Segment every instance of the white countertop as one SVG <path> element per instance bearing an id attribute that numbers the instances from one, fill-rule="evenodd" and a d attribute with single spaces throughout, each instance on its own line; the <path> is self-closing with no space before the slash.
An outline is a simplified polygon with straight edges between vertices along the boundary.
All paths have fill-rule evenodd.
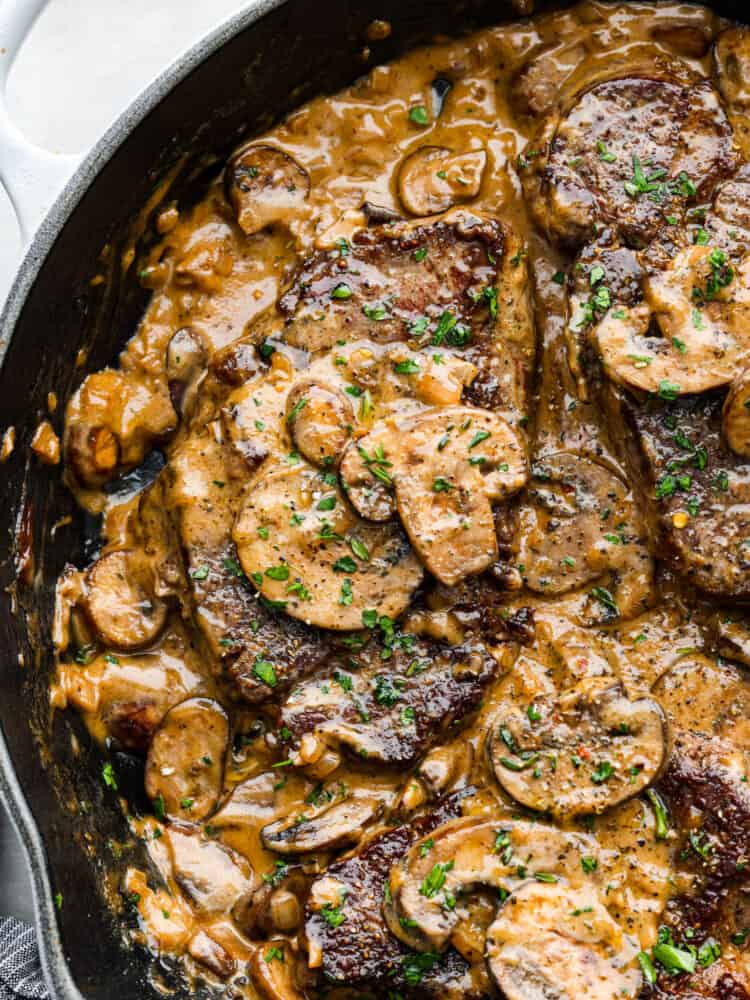
<path id="1" fill-rule="evenodd" d="M 52 151 L 73 153 L 86 150 L 144 86 L 173 59 L 229 15 L 245 5 L 239 0 L 98 0 L 50 0 L 12 69 L 8 90 L 9 105 L 15 121 L 29 139 Z M 20 251 L 14 214 L 4 191 L 0 185 L 0 302 L 5 297 Z"/>
<path id="2" fill-rule="evenodd" d="M 52 151 L 73 152 L 86 150 L 144 86 L 179 54 L 227 16 L 245 5 L 237 0 L 101 0 L 50 0 L 17 60 L 9 82 L 9 105 L 15 120 L 28 138 Z M 31 920 L 30 888 L 20 847 L 0 806 L 0 915 L 11 914 Z M 0 187 L 0 299 L 4 299 L 17 263 L 20 247 L 14 214 L 4 190 Z"/>

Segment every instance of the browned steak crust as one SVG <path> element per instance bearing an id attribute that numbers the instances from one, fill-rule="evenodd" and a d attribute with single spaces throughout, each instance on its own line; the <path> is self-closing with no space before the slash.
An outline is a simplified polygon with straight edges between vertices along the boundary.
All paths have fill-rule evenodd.
<path id="1" fill-rule="evenodd" d="M 307 907 L 305 931 L 307 939 L 322 951 L 322 975 L 328 982 L 375 990 L 375 995 L 386 997 L 388 990 L 398 990 L 401 996 L 440 998 L 444 1000 L 480 1000 L 487 995 L 472 988 L 468 963 L 452 948 L 440 958 L 432 954 L 420 955 L 411 951 L 390 932 L 383 916 L 382 906 L 386 881 L 391 868 L 415 841 L 461 813 L 460 801 L 472 792 L 468 790 L 450 797 L 433 812 L 410 823 L 379 834 L 355 855 L 330 865 L 324 877 L 334 878 L 347 889 L 340 911 L 344 919 L 338 927 L 333 927 L 320 915 Z"/>
<path id="2" fill-rule="evenodd" d="M 466 402 L 523 416 L 527 411 L 529 389 L 535 358 L 535 344 L 524 249 L 499 222 L 458 212 L 429 224 L 398 223 L 357 232 L 344 254 L 339 251 L 318 252 L 306 262 L 290 289 L 279 299 L 279 310 L 286 321 L 282 336 L 287 343 L 312 351 L 338 342 L 369 338 L 382 343 L 407 340 L 456 347 L 479 368 L 479 374 L 464 396 Z"/>
<path id="3" fill-rule="evenodd" d="M 680 731 L 675 734 L 675 744 L 668 768 L 658 786 L 669 807 L 672 825 L 679 831 L 681 856 L 696 875 L 692 893 L 675 897 L 669 902 L 665 917 L 677 940 L 699 947 L 710 938 L 716 939 L 722 947 L 744 941 L 750 921 L 750 905 L 747 896 L 750 867 L 750 790 L 742 778 L 743 754 L 720 740 L 692 732 Z M 671 977 L 662 972 L 656 989 L 643 991 L 646 997 L 718 1000 L 745 1000 L 749 995 L 721 959 L 704 970 L 698 968 L 694 975 Z"/>
<path id="4" fill-rule="evenodd" d="M 750 535 L 750 479 L 747 463 L 724 445 L 721 435 L 721 414 L 724 392 L 714 392 L 667 402 L 652 397 L 640 403 L 627 392 L 622 395 L 622 408 L 626 421 L 625 444 L 629 454 L 634 481 L 638 482 L 656 535 L 657 550 L 689 583 L 716 596 L 745 599 L 750 598 L 750 548 L 745 544 Z M 684 528 L 676 526 L 674 516 L 681 512 L 690 514 Z"/>
<path id="5" fill-rule="evenodd" d="M 637 76 L 600 82 L 582 94 L 563 120 L 548 124 L 549 144 L 530 159 L 531 169 L 524 172 L 527 199 L 541 227 L 560 243 L 577 247 L 591 239 L 597 224 L 611 225 L 627 245 L 641 247 L 654 237 L 666 214 L 682 212 L 686 204 L 709 200 L 718 182 L 730 175 L 738 163 L 731 127 L 710 80 L 692 82 Z"/>
<path id="6" fill-rule="evenodd" d="M 468 642 L 456 647 L 407 635 L 397 636 L 392 646 L 373 640 L 356 656 L 339 656 L 332 659 L 326 672 L 298 686 L 282 706 L 281 723 L 290 733 L 295 744 L 305 733 L 318 732 L 325 740 L 336 740 L 360 757 L 391 765 L 409 765 L 444 736 L 448 728 L 478 707 L 485 688 L 495 676 L 497 665 L 480 642 Z"/>

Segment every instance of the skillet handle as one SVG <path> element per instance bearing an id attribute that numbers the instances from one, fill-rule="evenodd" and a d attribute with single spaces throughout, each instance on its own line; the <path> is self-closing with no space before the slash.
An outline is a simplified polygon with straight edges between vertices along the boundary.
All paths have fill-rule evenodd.
<path id="1" fill-rule="evenodd" d="M 80 162 L 81 156 L 65 154 L 56 155 L 40 148 L 28 141 L 11 119 L 7 108 L 6 89 L 10 69 L 28 33 L 48 0 L 0 0 L 0 179 L 12 202 L 19 223 L 23 245 L 27 246 L 41 222 Z"/>

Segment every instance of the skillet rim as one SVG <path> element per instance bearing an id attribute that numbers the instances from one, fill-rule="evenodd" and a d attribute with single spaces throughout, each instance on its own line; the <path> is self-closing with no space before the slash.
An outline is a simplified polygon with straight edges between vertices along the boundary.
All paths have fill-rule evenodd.
<path id="1" fill-rule="evenodd" d="M 56 198 L 27 247 L 22 250 L 22 257 L 0 315 L 0 371 L 3 366 L 17 324 L 28 298 L 49 254 L 67 222 L 77 209 L 88 190 L 108 163 L 121 152 L 121 148 L 158 104 L 210 57 L 244 31 L 273 11 L 286 5 L 290 0 L 247 0 L 245 6 L 225 20 L 182 53 L 141 90 L 90 149 Z M 75 983 L 63 949 L 53 897 L 46 851 L 42 838 L 14 767 L 2 728 L 0 723 L 0 798 L 21 841 L 30 876 L 38 948 L 46 984 L 53 1000 L 87 1000 Z M 688 0 L 689 4 L 704 5 L 741 23 L 750 24 L 750 14 L 722 13 L 727 0 Z"/>

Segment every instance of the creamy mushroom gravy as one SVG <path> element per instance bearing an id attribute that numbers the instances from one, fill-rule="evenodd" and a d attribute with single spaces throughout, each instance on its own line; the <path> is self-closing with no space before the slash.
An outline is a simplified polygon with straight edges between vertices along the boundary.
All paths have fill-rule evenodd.
<path id="1" fill-rule="evenodd" d="M 750 214 L 744 163 L 750 102 L 750 37 L 700 6 L 592 3 L 444 41 L 372 70 L 345 92 L 312 101 L 237 153 L 198 206 L 163 206 L 155 223 L 161 237 L 139 272 L 153 299 L 116 368 L 90 374 L 66 406 L 65 476 L 85 509 L 103 514 L 102 553 L 91 568 L 66 570 L 57 590 L 55 708 L 75 707 L 101 746 L 144 759 L 149 814 L 123 803 L 134 836 L 144 839 L 153 868 L 127 870 L 121 897 L 137 923 L 133 939 L 238 997 L 484 997 L 748 996 L 746 867 L 750 629 L 740 605 L 747 596 L 748 374 L 743 372 Z M 160 447 L 167 465 L 140 493 L 104 489 Z M 101 777 L 118 794 L 118 771 L 109 759 Z"/>

